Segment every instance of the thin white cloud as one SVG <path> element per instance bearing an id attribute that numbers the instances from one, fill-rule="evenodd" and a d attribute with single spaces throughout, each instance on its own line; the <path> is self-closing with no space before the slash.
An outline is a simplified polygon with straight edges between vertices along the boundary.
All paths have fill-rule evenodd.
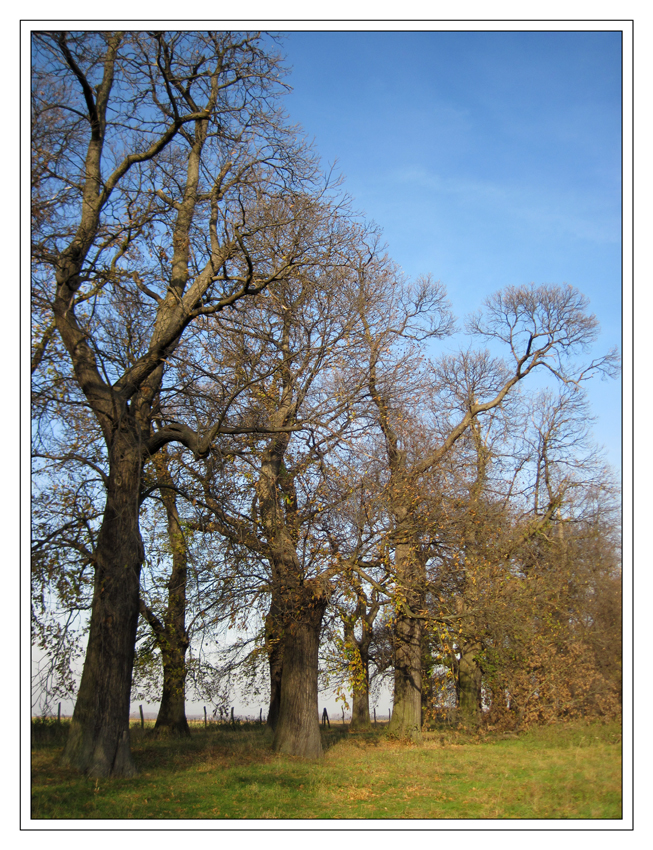
<path id="1" fill-rule="evenodd" d="M 480 218 L 490 214 L 494 222 L 503 218 L 507 227 L 526 226 L 553 234 L 604 244 L 617 244 L 620 240 L 620 221 L 617 213 L 605 209 L 605 201 L 571 191 L 558 191 L 542 185 L 513 185 L 470 177 L 446 177 L 422 167 L 404 167 L 393 171 L 388 177 L 388 185 L 392 185 L 397 203 L 401 202 L 402 187 L 409 192 L 412 204 L 423 199 L 423 190 L 430 190 L 434 197 L 448 198 L 442 203 L 455 204 L 458 208 L 476 209 Z M 420 190 L 421 198 L 415 192 Z"/>

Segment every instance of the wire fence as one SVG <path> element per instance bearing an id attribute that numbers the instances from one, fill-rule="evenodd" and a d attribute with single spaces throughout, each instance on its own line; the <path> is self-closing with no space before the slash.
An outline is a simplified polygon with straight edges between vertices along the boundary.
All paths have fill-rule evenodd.
<path id="1" fill-rule="evenodd" d="M 190 725 L 225 725 L 248 724 L 263 724 L 267 722 L 267 716 L 261 707 L 258 716 L 251 714 L 236 714 L 234 707 L 227 709 L 222 708 L 209 714 L 206 706 L 202 715 L 189 714 L 185 717 Z M 322 712 L 319 716 L 320 723 L 325 726 L 350 724 L 352 720 L 351 714 L 344 711 L 328 713 L 327 708 L 323 708 Z M 156 721 L 157 713 L 143 712 L 143 706 L 139 705 L 138 713 L 132 710 L 130 714 L 130 723 L 139 723 L 142 727 Z M 35 720 L 60 723 L 71 719 L 71 715 L 62 715 L 62 704 L 59 702 L 56 715 L 38 715 L 31 719 Z M 375 707 L 370 715 L 370 722 L 374 725 L 384 725 L 390 721 L 392 713 L 390 708 L 386 712 L 377 712 Z"/>

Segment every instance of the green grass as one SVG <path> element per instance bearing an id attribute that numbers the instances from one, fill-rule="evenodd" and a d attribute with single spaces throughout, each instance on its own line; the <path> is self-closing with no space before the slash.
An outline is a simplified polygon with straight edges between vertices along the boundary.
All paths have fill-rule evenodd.
<path id="1" fill-rule="evenodd" d="M 621 817 L 621 737 L 618 725 L 563 724 L 534 730 L 517 738 L 481 737 L 450 732 L 427 733 L 421 746 L 395 741 L 382 731 L 353 735 L 342 727 L 324 731 L 325 758 L 316 762 L 272 754 L 268 730 L 258 725 L 195 727 L 190 741 L 157 740 L 134 724 L 131 745 L 140 774 L 134 779 L 90 780 L 58 765 L 65 726 L 52 725 L 49 731 L 42 728 L 33 735 L 32 764 L 32 817 L 38 819 L 454 819 L 612 819 Z"/>

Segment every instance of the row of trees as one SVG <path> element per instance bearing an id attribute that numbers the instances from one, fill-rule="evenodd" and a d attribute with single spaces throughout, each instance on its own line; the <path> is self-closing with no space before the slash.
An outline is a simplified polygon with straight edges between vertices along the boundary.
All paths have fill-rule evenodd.
<path id="1" fill-rule="evenodd" d="M 275 749 L 301 756 L 321 755 L 317 702 L 320 659 L 352 690 L 354 723 L 369 723 L 370 675 L 393 675 L 393 731 L 418 739 L 426 716 L 442 701 L 437 690 L 452 681 L 463 715 L 478 721 L 482 704 L 525 721 L 572 710 L 612 711 L 618 702 L 619 562 L 611 485 L 589 443 L 583 385 L 592 375 L 614 373 L 616 354 L 583 360 L 599 329 L 584 297 L 570 286 L 508 286 L 467 321 L 468 338 L 486 344 L 428 360 L 434 342 L 456 331 L 444 289 L 429 278 L 408 282 L 385 254 L 376 229 L 352 214 L 339 189 L 321 175 L 314 155 L 278 109 L 284 71 L 269 39 L 253 33 L 48 33 L 33 34 L 33 265 L 34 631 L 64 686 L 75 647 L 73 614 L 89 611 L 86 655 L 64 761 L 91 775 L 130 775 L 129 704 L 138 635 L 138 670 L 150 676 L 152 656 L 161 664 L 160 729 L 187 734 L 184 704 L 188 674 L 205 683 L 210 672 L 200 651 L 231 625 L 250 635 L 238 647 L 253 676 L 265 662 Z M 522 385 L 543 372 L 556 386 L 527 396 Z"/>

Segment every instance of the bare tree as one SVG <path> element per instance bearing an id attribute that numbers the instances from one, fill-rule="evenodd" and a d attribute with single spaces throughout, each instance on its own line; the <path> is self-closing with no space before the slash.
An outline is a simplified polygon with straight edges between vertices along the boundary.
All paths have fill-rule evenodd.
<path id="1" fill-rule="evenodd" d="M 301 262 L 305 246 L 303 225 L 293 210 L 292 192 L 305 192 L 315 174 L 311 158 L 274 108 L 281 70 L 279 60 L 256 33 L 143 33 L 58 31 L 33 35 L 33 127 L 39 169 L 33 245 L 34 287 L 40 306 L 33 365 L 37 370 L 56 330 L 70 361 L 72 376 L 102 435 L 106 460 L 106 503 L 93 554 L 95 581 L 87 654 L 64 761 L 93 776 L 130 775 L 135 771 L 129 748 L 128 712 L 143 549 L 138 520 L 143 463 L 167 442 L 179 440 L 191 446 L 197 457 L 205 455 L 214 434 L 168 422 L 155 431 L 163 377 L 186 329 L 199 318 L 216 317 L 239 301 L 256 295 Z M 272 259 L 262 251 L 264 230 L 288 227 L 287 255 Z"/>
<path id="2" fill-rule="evenodd" d="M 247 311 L 236 307 L 224 321 L 220 338 L 207 338 L 204 343 L 203 382 L 194 381 L 195 393 L 180 396 L 177 403 L 222 423 L 220 432 L 233 435 L 216 443 L 203 467 L 187 468 L 185 480 L 204 516 L 195 527 L 216 532 L 235 547 L 245 547 L 267 563 L 266 582 L 268 603 L 265 619 L 265 646 L 268 655 L 271 691 L 268 724 L 275 729 L 274 749 L 311 758 L 322 754 L 317 714 L 317 662 L 322 617 L 332 591 L 328 574 L 328 558 L 323 554 L 325 539 L 319 524 L 330 504 L 327 457 L 349 424 L 348 407 L 357 388 L 345 384 L 338 373 L 342 363 L 354 357 L 358 343 L 355 328 L 358 318 L 352 293 L 348 243 L 357 238 L 357 229 L 340 209 L 325 205 L 314 210 L 314 249 L 311 266 L 279 283 Z M 231 375 L 239 379 L 227 393 L 222 377 Z"/>

